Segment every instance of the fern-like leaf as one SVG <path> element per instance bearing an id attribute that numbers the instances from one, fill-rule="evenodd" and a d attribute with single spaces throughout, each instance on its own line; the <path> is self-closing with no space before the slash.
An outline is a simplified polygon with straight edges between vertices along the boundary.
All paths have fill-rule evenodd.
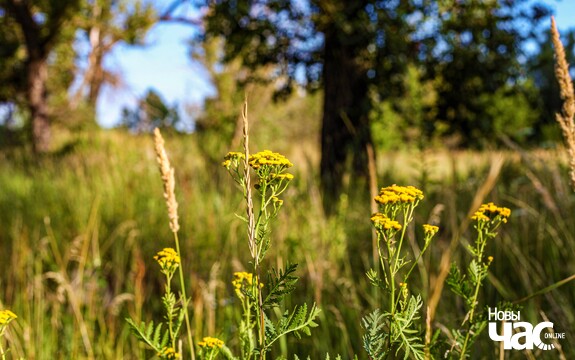
<path id="1" fill-rule="evenodd" d="M 129 325 L 131 330 L 138 340 L 146 344 L 150 347 L 157 352 L 161 351 L 162 347 L 161 340 L 159 335 L 156 338 L 156 332 L 158 335 L 160 333 L 162 324 L 160 323 L 155 329 L 153 321 L 148 324 L 141 322 L 139 326 L 131 319 L 125 319 Z"/>
<path id="2" fill-rule="evenodd" d="M 266 288 L 270 290 L 263 302 L 263 309 L 271 308 L 279 305 L 279 304 L 283 298 L 295 289 L 295 285 L 299 278 L 293 275 L 297 268 L 298 264 L 290 264 L 288 263 L 285 268 L 278 271 L 274 269 L 267 274 L 267 283 Z"/>
<path id="3" fill-rule="evenodd" d="M 387 350 L 386 341 L 388 336 L 384 330 L 388 316 L 387 314 L 382 314 L 380 310 L 376 309 L 370 314 L 369 314 L 362 319 L 362 326 L 366 332 L 363 336 L 363 345 L 370 359 L 377 360 L 385 359 L 388 353 Z"/>
<path id="4" fill-rule="evenodd" d="M 291 314 L 287 311 L 284 313 L 275 326 L 275 337 L 269 339 L 266 344 L 266 350 L 270 349 L 271 345 L 280 338 L 292 332 L 298 339 L 301 338 L 302 334 L 311 335 L 311 328 L 317 327 L 319 325 L 314 321 L 321 311 L 314 303 L 308 313 L 308 308 L 306 304 L 303 305 L 298 307 L 296 306 Z"/>

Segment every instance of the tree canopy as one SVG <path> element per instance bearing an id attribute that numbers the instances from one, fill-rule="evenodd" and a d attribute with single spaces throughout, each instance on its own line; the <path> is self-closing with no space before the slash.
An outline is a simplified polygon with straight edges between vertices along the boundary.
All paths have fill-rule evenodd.
<path id="1" fill-rule="evenodd" d="M 504 126 L 492 119 L 510 104 L 528 104 L 530 97 L 526 75 L 522 70 L 524 45 L 534 36 L 538 23 L 550 13 L 546 8 L 528 1 L 466 1 L 446 0 L 434 2 L 411 0 L 405 1 L 261 0 L 257 1 L 217 1 L 206 3 L 209 8 L 206 19 L 205 39 L 220 37 L 225 40 L 223 61 L 240 60 L 244 67 L 251 70 L 268 68 L 267 79 L 275 82 L 278 96 L 289 94 L 295 86 L 303 86 L 310 90 L 323 89 L 324 97 L 321 143 L 322 147 L 321 176 L 327 210 L 342 189 L 346 164 L 351 163 L 359 177 L 367 171 L 367 149 L 372 143 L 370 116 L 379 106 L 375 104 L 387 101 L 393 111 L 399 111 L 398 103 L 406 93 L 406 71 L 410 65 L 419 71 L 421 81 L 430 81 L 436 95 L 434 103 L 426 103 L 421 110 L 428 113 L 420 122 L 428 136 L 438 132 L 459 137 L 457 144 L 482 145 L 480 139 L 493 134 Z M 515 127 L 520 128 L 529 118 L 523 117 Z M 261 79 L 246 77 L 248 81 Z"/>

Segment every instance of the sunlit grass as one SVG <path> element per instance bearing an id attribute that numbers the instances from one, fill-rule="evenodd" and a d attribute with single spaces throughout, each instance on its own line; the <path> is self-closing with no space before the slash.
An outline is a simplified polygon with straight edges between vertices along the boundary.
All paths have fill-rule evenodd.
<path id="1" fill-rule="evenodd" d="M 132 137 L 117 130 L 84 137 L 71 151 L 38 162 L 15 150 L 0 153 L 0 250 L 5 260 L 0 263 L 0 305 L 17 313 L 4 339 L 10 350 L 8 358 L 62 359 L 91 357 L 110 359 L 142 358 L 144 352 L 130 336 L 123 320 L 127 316 L 144 321 L 143 304 L 153 303 L 154 294 L 162 290 L 162 279 L 151 259 L 157 251 L 159 240 L 168 242 L 172 235 L 167 225 L 151 137 Z M 441 229 L 427 255 L 430 270 L 415 268 L 414 289 L 425 289 L 427 277 L 433 282 L 439 273 L 441 256 L 461 229 L 463 243 L 472 242 L 472 229 L 460 227 L 478 197 L 511 208 L 513 214 L 498 238 L 486 247 L 494 258 L 483 293 L 486 305 L 502 300 L 517 301 L 575 274 L 575 198 L 569 186 L 563 152 L 553 150 L 522 152 L 450 152 L 429 150 L 424 153 L 397 152 L 378 155 L 379 184 L 404 183 L 420 187 L 427 195 L 414 219 L 418 223 L 429 223 L 428 214 L 436 216 Z M 378 301 L 365 280 L 365 272 L 372 264 L 369 204 L 354 197 L 342 198 L 335 217 L 327 219 L 323 213 L 313 166 L 298 167 L 298 160 L 314 165 L 317 158 L 298 156 L 293 160 L 288 150 L 286 154 L 295 164 L 296 179 L 284 196 L 289 199 L 278 219 L 273 246 L 266 261 L 277 268 L 290 261 L 300 263 L 300 285 L 286 306 L 299 303 L 301 299 L 313 299 L 322 309 L 319 329 L 298 345 L 280 342 L 275 350 L 308 355 L 313 359 L 324 358 L 326 352 L 341 354 L 345 359 L 362 353 L 360 320 Z M 219 163 L 212 163 L 202 156 L 193 135 L 168 137 L 171 162 L 177 164 L 176 181 L 179 202 L 182 252 L 191 255 L 181 260 L 190 275 L 194 338 L 201 341 L 201 334 L 215 334 L 230 339 L 234 318 L 239 316 L 230 282 L 234 271 L 244 271 L 248 261 L 241 221 L 232 214 L 242 212 L 240 195 Z M 575 289 L 570 282 L 522 302 L 525 318 L 534 323 L 541 321 L 542 310 L 558 330 L 569 330 L 575 322 Z M 461 307 L 450 297 L 438 304 L 434 327 L 454 326 L 453 310 Z M 477 339 L 476 357 L 493 358 L 497 350 L 487 335 Z M 466 257 L 464 246 L 457 245 L 451 259 L 464 264 Z M 535 358 L 554 358 L 558 353 L 534 353 Z M 572 357 L 575 350 L 564 340 L 563 351 Z M 160 315 L 160 304 L 145 309 Z M 500 168 L 493 169 L 498 157 L 504 158 Z"/>

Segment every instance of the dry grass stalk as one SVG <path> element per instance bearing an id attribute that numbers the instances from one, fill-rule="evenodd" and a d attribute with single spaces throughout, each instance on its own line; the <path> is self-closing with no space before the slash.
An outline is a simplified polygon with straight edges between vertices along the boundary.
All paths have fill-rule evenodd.
<path id="1" fill-rule="evenodd" d="M 244 162 L 245 195 L 247 203 L 248 233 L 248 240 L 250 252 L 251 255 L 254 260 L 256 267 L 259 263 L 259 255 L 257 252 L 257 247 L 255 237 L 255 220 L 253 208 L 253 203 L 251 191 L 251 182 L 248 163 L 250 154 L 249 147 L 249 128 L 247 95 L 243 105 L 241 117 L 243 124 L 244 154 L 245 156 Z"/>
<path id="2" fill-rule="evenodd" d="M 157 159 L 159 166 L 164 186 L 164 197 L 166 201 L 170 223 L 171 230 L 175 233 L 179 231 L 178 212 L 178 204 L 176 200 L 174 189 L 175 187 L 174 168 L 171 167 L 164 145 L 164 140 L 158 128 L 155 128 L 154 133 L 155 151 L 157 155 Z"/>
<path id="3" fill-rule="evenodd" d="M 575 112 L 575 96 L 572 81 L 569 72 L 569 67 L 566 58 L 565 53 L 556 25 L 554 18 L 552 18 L 551 33 L 552 31 L 552 40 L 554 45 L 556 62 L 555 65 L 555 75 L 558 81 L 560 87 L 563 104 L 561 113 L 556 114 L 556 119 L 562 130 L 566 145 L 569 157 L 571 184 L 575 191 L 575 122 L 574 118 Z"/>

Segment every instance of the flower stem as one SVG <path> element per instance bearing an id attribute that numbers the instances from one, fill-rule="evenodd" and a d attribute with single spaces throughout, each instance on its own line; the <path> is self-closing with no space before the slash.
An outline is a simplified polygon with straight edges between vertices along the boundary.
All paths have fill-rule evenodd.
<path id="1" fill-rule="evenodd" d="M 195 360 L 195 351 L 191 333 L 191 328 L 188 310 L 188 299 L 186 295 L 186 290 L 182 263 L 177 269 L 179 269 L 179 276 L 181 291 L 181 295 L 182 305 L 184 310 L 184 314 L 186 326 L 188 342 L 190 347 L 191 360 Z M 176 252 L 181 259 L 181 254 L 180 250 L 179 239 L 177 232 L 173 232 L 176 246 Z"/>

